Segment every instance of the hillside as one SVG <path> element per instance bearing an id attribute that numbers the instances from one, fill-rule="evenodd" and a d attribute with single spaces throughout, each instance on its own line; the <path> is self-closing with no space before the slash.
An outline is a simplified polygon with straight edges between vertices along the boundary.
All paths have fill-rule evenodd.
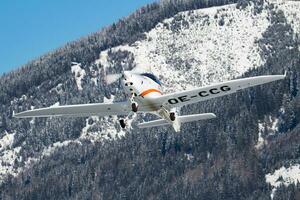
<path id="1" fill-rule="evenodd" d="M 299 43 L 300 23 L 300 2 L 288 1 L 208 1 L 200 0 L 174 1 L 170 0 L 145 6 L 130 16 L 99 32 L 78 40 L 27 64 L 18 70 L 0 77 L 0 100 L 1 104 L 0 127 L 0 194 L 3 199 L 206 199 L 289 199 L 300 199 L 300 193 L 300 48 Z M 49 106 L 84 103 L 121 101 L 125 97 L 118 82 L 108 86 L 104 80 L 104 74 L 117 72 L 135 67 L 155 73 L 162 81 L 165 93 L 192 88 L 241 77 L 289 72 L 286 80 L 242 91 L 235 94 L 217 99 L 188 106 L 181 109 L 181 114 L 191 113 L 213 112 L 217 115 L 217 119 L 204 122 L 197 122 L 184 125 L 180 133 L 175 133 L 171 128 L 165 127 L 140 130 L 136 126 L 137 122 L 152 119 L 151 115 L 132 117 L 129 130 L 120 130 L 117 117 L 59 118 L 19 120 L 11 118 L 14 112 Z"/>

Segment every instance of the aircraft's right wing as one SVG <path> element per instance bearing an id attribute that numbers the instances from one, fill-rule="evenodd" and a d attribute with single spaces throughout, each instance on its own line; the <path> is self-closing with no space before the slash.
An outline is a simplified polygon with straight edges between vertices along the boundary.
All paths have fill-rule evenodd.
<path id="1" fill-rule="evenodd" d="M 198 88 L 190 90 L 177 92 L 169 94 L 164 95 L 156 99 L 156 104 L 164 106 L 169 109 L 186 105 L 215 98 L 218 97 L 234 93 L 242 89 L 243 89 L 271 82 L 282 79 L 284 79 L 286 75 L 270 75 L 266 76 L 259 76 L 228 81 Z"/>
<path id="2" fill-rule="evenodd" d="M 82 117 L 91 116 L 100 116 L 123 115 L 127 115 L 130 111 L 131 108 L 129 103 L 127 102 L 120 102 L 118 103 L 105 103 L 85 104 L 73 105 L 59 106 L 30 110 L 15 114 L 14 117 L 19 118 L 43 117 L 60 116 L 66 116 L 73 117 L 78 116 Z"/>

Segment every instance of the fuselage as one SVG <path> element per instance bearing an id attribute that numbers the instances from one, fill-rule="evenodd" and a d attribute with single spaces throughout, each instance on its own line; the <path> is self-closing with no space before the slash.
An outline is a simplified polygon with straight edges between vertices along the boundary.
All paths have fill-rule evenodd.
<path id="1" fill-rule="evenodd" d="M 155 106 L 155 98 L 162 96 L 161 85 L 161 84 L 157 77 L 152 74 L 148 73 L 139 74 L 127 72 L 124 72 L 122 79 L 122 85 L 126 94 L 140 105 L 142 105 L 150 108 L 149 112 L 150 111 L 157 111 L 161 108 Z"/>
<path id="2" fill-rule="evenodd" d="M 127 94 L 132 104 L 133 103 L 137 103 L 140 108 L 142 108 L 142 112 L 146 112 L 150 113 L 155 114 L 168 121 L 172 124 L 175 130 L 180 130 L 180 125 L 177 119 L 171 119 L 170 114 L 173 113 L 175 117 L 175 112 L 172 110 L 170 110 L 159 104 L 157 104 L 157 98 L 163 96 L 162 90 L 161 83 L 158 78 L 154 75 L 150 73 L 142 73 L 140 74 L 128 72 L 125 71 L 121 80 L 126 94 Z"/>

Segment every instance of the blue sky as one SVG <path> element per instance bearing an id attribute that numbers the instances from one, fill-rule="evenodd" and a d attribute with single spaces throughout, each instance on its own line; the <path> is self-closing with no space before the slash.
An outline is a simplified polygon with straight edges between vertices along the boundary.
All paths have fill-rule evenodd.
<path id="1" fill-rule="evenodd" d="M 0 75 L 6 72 L 10 71 L 31 60 L 52 50 L 62 46 L 69 41 L 75 40 L 90 33 L 100 30 L 104 26 L 111 24 L 121 18 L 130 14 L 140 7 L 158 0 L 0 0 Z"/>

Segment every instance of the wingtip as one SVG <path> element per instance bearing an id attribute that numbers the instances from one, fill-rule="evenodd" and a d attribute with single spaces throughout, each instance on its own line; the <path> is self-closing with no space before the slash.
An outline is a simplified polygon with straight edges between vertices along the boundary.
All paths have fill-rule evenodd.
<path id="1" fill-rule="evenodd" d="M 213 113 L 208 113 L 209 117 L 210 115 L 209 119 L 214 119 L 218 117 Z"/>
<path id="2" fill-rule="evenodd" d="M 12 117 L 18 119 L 27 118 L 27 116 L 23 114 L 27 112 L 25 110 L 25 112 L 13 113 Z"/>
<path id="3" fill-rule="evenodd" d="M 217 118 L 217 116 L 213 113 L 211 113 L 211 114 L 213 118 Z"/>
<path id="4" fill-rule="evenodd" d="M 12 116 L 12 117 L 17 119 L 20 118 L 21 118 L 19 114 L 21 113 L 16 113 L 15 115 L 15 112 Z"/>

